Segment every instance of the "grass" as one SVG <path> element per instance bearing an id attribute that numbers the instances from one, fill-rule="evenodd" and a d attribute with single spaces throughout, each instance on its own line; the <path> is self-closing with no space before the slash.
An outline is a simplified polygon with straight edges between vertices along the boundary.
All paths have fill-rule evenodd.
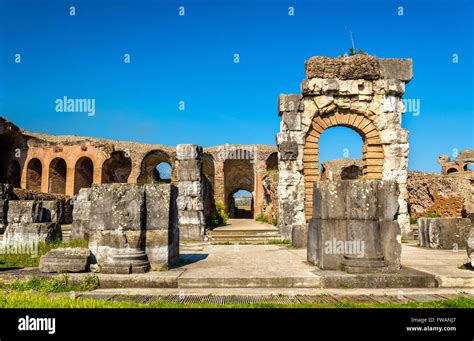
<path id="1" fill-rule="evenodd" d="M 169 302 L 159 299 L 155 301 L 147 303 L 138 303 L 130 301 L 109 301 L 90 298 L 73 298 L 64 296 L 60 297 L 55 297 L 46 292 L 31 292 L 14 291 L 10 292 L 0 292 L 0 309 L 3 308 L 474 308 L 474 300 L 463 296 L 447 300 L 426 302 L 392 303 L 377 304 L 371 303 L 359 303 L 348 301 L 343 301 L 336 303 L 293 304 L 289 305 L 283 304 L 271 304 L 267 303 L 218 305 L 214 304 L 185 304 Z"/>
<path id="2" fill-rule="evenodd" d="M 279 245 L 283 244 L 286 245 L 290 245 L 291 243 L 291 241 L 289 240 L 283 240 L 277 239 L 279 240 L 270 240 L 265 243 L 270 244 L 275 244 Z"/>
<path id="3" fill-rule="evenodd" d="M 98 278 L 94 273 L 83 278 L 82 282 L 78 285 L 73 285 L 69 283 L 69 278 L 67 274 L 63 274 L 58 277 L 50 279 L 44 279 L 32 278 L 25 280 L 21 280 L 17 279 L 9 283 L 0 283 L 0 289 L 7 290 L 12 290 L 17 292 L 32 291 L 51 293 L 67 292 L 74 291 L 90 291 L 99 288 L 99 282 Z"/>
<path id="4" fill-rule="evenodd" d="M 74 240 L 67 242 L 61 242 L 45 243 L 43 242 L 38 244 L 38 252 L 37 257 L 27 253 L 23 254 L 0 254 L 0 268 L 25 267 L 35 267 L 39 266 L 40 257 L 48 252 L 53 249 L 63 247 L 63 248 L 70 247 L 88 247 L 88 242 L 83 240 Z"/>

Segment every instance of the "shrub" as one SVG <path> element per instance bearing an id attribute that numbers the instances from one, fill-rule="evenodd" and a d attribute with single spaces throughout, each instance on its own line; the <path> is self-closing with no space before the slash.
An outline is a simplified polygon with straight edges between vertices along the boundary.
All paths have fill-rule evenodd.
<path id="1" fill-rule="evenodd" d="M 265 215 L 261 214 L 259 215 L 254 219 L 257 221 L 265 223 L 269 223 L 269 221 L 267 217 Z"/>
<path id="2" fill-rule="evenodd" d="M 224 223 L 228 220 L 228 217 L 224 209 L 224 205 L 221 201 L 217 200 L 215 202 L 215 208 L 214 212 L 210 213 L 212 214 L 206 218 L 206 223 L 205 221 L 206 227 L 207 229 L 212 230 L 216 227 Z"/>
<path id="3" fill-rule="evenodd" d="M 441 216 L 437 213 L 431 212 L 433 213 L 429 213 L 425 216 L 428 218 L 440 218 Z"/>
<path id="4" fill-rule="evenodd" d="M 418 218 L 414 216 L 410 216 L 410 224 L 417 224 Z"/>

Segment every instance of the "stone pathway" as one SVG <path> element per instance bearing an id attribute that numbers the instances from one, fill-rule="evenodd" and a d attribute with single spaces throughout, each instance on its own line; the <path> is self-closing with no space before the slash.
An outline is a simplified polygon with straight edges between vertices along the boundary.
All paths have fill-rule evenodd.
<path id="1" fill-rule="evenodd" d="M 229 219 L 225 225 L 208 232 L 207 235 L 212 244 L 221 244 L 225 243 L 230 244 L 263 244 L 282 239 L 281 238 L 278 228 L 270 224 L 259 222 L 252 219 Z"/>

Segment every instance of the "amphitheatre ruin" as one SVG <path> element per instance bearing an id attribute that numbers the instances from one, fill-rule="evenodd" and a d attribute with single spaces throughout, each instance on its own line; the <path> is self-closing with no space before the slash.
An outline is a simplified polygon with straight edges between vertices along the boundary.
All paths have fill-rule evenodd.
<path id="1" fill-rule="evenodd" d="M 439 175 L 408 171 L 409 147 L 408 131 L 402 128 L 403 95 L 414 74 L 411 59 L 386 59 L 357 54 L 346 58 L 311 57 L 305 64 L 306 78 L 301 85 L 301 94 L 281 94 L 278 99 L 278 114 L 281 119 L 280 127 L 275 127 L 276 142 L 275 146 L 231 144 L 203 148 L 197 144 L 180 144 L 173 146 L 107 140 L 93 137 L 55 136 L 26 131 L 4 118 L 0 118 L 0 181 L 2 190 L 0 230 L 4 249 L 23 243 L 51 242 L 55 240 L 87 240 L 89 248 L 53 250 L 41 258 L 40 271 L 44 273 L 70 272 L 79 275 L 92 271 L 102 276 L 154 276 L 155 286 L 188 287 L 345 287 L 405 287 L 474 286 L 474 271 L 457 268 L 468 263 L 474 241 L 472 222 L 474 218 L 474 174 L 468 165 L 474 164 L 474 150 L 461 151 L 455 160 L 441 155 Z M 324 130 L 343 125 L 358 133 L 363 141 L 362 160 L 342 159 L 319 163 L 319 139 Z M 423 265 L 420 259 L 444 258 L 443 252 L 451 252 L 454 244 L 459 252 L 436 269 Z M 342 250 L 326 252 L 327 242 L 341 242 Z M 352 254 L 346 245 L 363 245 L 363 254 Z M 166 163 L 171 170 L 169 177 L 164 177 L 156 167 Z M 252 194 L 245 204 L 235 196 L 240 190 Z M 100 278 L 111 287 L 124 279 Z M 173 269 L 183 271 L 169 284 Z M 231 251 L 238 244 L 240 257 L 236 260 Z M 16 276 L 22 270 L 10 270 L 9 275 Z M 139 277 L 134 285 L 146 285 Z"/>

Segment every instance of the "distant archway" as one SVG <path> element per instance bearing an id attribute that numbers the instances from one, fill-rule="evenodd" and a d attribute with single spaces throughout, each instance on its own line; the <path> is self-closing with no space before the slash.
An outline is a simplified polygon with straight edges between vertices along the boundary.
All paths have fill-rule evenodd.
<path id="1" fill-rule="evenodd" d="M 41 192 L 42 174 L 42 164 L 40 160 L 36 158 L 34 158 L 29 161 L 27 166 L 26 183 L 26 188 L 29 190 L 35 191 L 37 192 Z"/>
<path id="2" fill-rule="evenodd" d="M 94 168 L 93 163 L 91 159 L 87 157 L 82 157 L 76 162 L 75 171 L 74 194 L 77 194 L 81 188 L 90 188 L 93 182 L 93 174 Z"/>
<path id="3" fill-rule="evenodd" d="M 170 182 L 173 170 L 171 159 L 169 155 L 165 152 L 161 150 L 155 150 L 148 153 L 143 159 L 141 165 L 141 172 L 138 178 L 138 183 L 147 183 L 166 182 Z M 169 178 L 165 178 L 164 174 L 160 174 L 160 170 L 157 167 L 162 163 L 166 163 L 171 169 Z M 164 169 L 167 173 L 167 167 L 162 164 L 163 169 L 161 171 L 163 173 Z"/>
<path id="4" fill-rule="evenodd" d="M 9 165 L 7 172 L 7 177 L 6 182 L 12 185 L 12 186 L 16 188 L 20 188 L 21 186 L 21 168 L 20 163 L 16 160 L 12 160 Z"/>
<path id="5" fill-rule="evenodd" d="M 252 219 L 254 215 L 254 204 L 253 197 L 252 193 L 246 190 L 238 189 L 231 193 L 228 199 L 229 215 L 230 218 L 243 219 Z"/>
<path id="6" fill-rule="evenodd" d="M 52 160 L 49 167 L 48 192 L 51 193 L 61 194 L 65 194 L 66 188 L 66 179 L 67 167 L 66 163 L 64 159 L 58 157 Z"/>
<path id="7" fill-rule="evenodd" d="M 226 202 L 226 212 L 232 216 L 231 209 L 232 198 L 233 194 L 239 190 L 244 190 L 250 193 L 254 192 L 255 182 L 254 166 L 253 159 L 253 155 L 248 151 L 239 149 L 230 154 L 228 159 L 224 161 L 224 195 Z M 252 216 L 253 214 L 253 208 L 252 210 Z"/>
<path id="8" fill-rule="evenodd" d="M 114 151 L 111 155 L 111 157 L 104 162 L 102 168 L 102 183 L 127 183 L 129 177 L 132 169 L 132 165 L 131 158 L 123 151 Z"/>
<path id="9" fill-rule="evenodd" d="M 456 168 L 449 168 L 446 173 L 449 174 L 458 172 L 458 169 Z"/>

